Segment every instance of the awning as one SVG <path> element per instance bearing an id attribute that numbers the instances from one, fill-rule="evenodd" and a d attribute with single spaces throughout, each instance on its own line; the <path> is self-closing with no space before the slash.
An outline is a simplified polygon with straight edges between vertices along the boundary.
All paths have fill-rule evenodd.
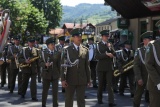
<path id="1" fill-rule="evenodd" d="M 138 18 L 150 16 L 160 15 L 160 1 L 156 1 L 155 3 L 155 0 L 105 0 L 106 2 L 120 14 L 125 18 L 130 19 L 134 18 Z"/>

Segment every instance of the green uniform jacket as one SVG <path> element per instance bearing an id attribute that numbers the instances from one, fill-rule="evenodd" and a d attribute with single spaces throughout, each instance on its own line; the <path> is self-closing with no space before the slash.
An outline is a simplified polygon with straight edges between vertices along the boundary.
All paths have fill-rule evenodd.
<path id="1" fill-rule="evenodd" d="M 115 51 L 114 51 L 113 47 L 109 50 L 110 49 L 106 46 L 108 45 L 106 45 L 102 42 L 101 42 L 97 44 L 96 56 L 94 57 L 98 60 L 97 67 L 96 68 L 98 72 L 101 71 L 108 71 L 109 69 L 109 71 L 113 69 L 113 58 L 110 58 L 110 57 L 106 55 L 106 51 L 109 53 L 113 53 L 111 54 L 115 55 Z"/>
<path id="2" fill-rule="evenodd" d="M 146 54 L 145 63 L 148 73 L 149 76 L 148 81 L 148 90 L 153 91 L 157 90 L 158 92 L 157 85 L 158 84 L 160 83 L 160 67 L 157 63 L 154 56 L 152 44 L 150 43 L 148 46 L 147 51 L 146 49 Z M 160 39 L 158 40 L 156 40 L 153 44 L 155 47 L 156 53 L 159 61 L 160 59 Z"/>
<path id="3" fill-rule="evenodd" d="M 121 70 L 123 66 L 129 62 L 134 59 L 134 55 L 133 50 L 130 50 L 130 54 L 127 55 L 127 53 L 126 49 L 123 49 L 121 53 L 120 51 L 117 56 L 118 68 Z"/>
<path id="4" fill-rule="evenodd" d="M 39 51 L 36 47 L 37 52 L 37 56 L 34 56 L 32 52 L 29 47 L 24 47 L 20 53 L 20 54 L 18 59 L 20 64 L 22 63 L 27 64 L 25 63 L 26 59 L 30 58 L 31 59 L 35 57 L 39 56 Z M 37 60 L 31 63 L 31 67 L 25 67 L 20 69 L 22 69 L 22 73 L 26 73 L 35 74 L 37 73 L 36 68 L 37 68 L 37 64 L 38 58 Z M 25 58 L 24 56 L 23 52 L 24 53 L 25 51 Z"/>
<path id="5" fill-rule="evenodd" d="M 18 58 L 19 54 L 20 56 L 20 51 L 21 51 L 23 47 L 21 46 L 20 45 L 18 50 L 15 45 L 11 45 L 13 46 L 10 46 L 8 50 L 9 50 L 7 56 L 8 59 L 12 61 L 11 62 L 10 65 L 11 69 L 18 69 L 15 62 L 15 58 L 14 58 L 13 54 L 17 54 L 17 58 Z M 17 60 L 18 60 L 19 59 L 17 59 Z"/>
<path id="6" fill-rule="evenodd" d="M 49 50 L 48 49 L 44 49 L 46 50 L 42 50 L 44 51 L 40 53 L 42 54 L 40 55 L 41 57 L 39 61 L 39 63 L 42 68 L 42 77 L 45 79 L 50 79 L 48 80 L 54 79 L 58 79 L 60 76 L 60 53 L 55 51 L 54 51 L 53 55 L 51 55 Z M 49 61 L 50 63 L 53 62 L 53 64 L 48 68 L 44 65 Z"/>
<path id="7" fill-rule="evenodd" d="M 69 46 L 64 48 L 64 49 L 65 50 L 65 49 L 68 50 L 69 55 L 71 62 L 73 62 L 77 59 L 79 59 L 79 64 L 75 66 L 69 67 L 67 68 L 67 72 L 66 77 L 65 79 L 64 73 L 64 69 L 62 66 L 61 71 L 61 79 L 62 81 L 66 80 L 69 85 L 86 85 L 89 81 L 90 83 L 90 75 L 89 60 L 88 50 L 85 46 L 81 45 L 80 44 L 79 55 L 74 45 L 73 44 Z M 66 57 L 66 53 L 65 52 L 67 51 L 64 51 L 62 53 L 62 62 L 60 63 L 64 64 L 64 61 Z"/>
<path id="8" fill-rule="evenodd" d="M 144 63 L 146 63 L 144 61 L 146 49 L 145 47 L 140 47 L 142 48 L 137 49 L 135 53 L 134 62 L 134 68 L 133 66 L 136 81 L 137 81 L 142 79 L 145 85 L 147 83 L 148 75 L 148 73 Z M 140 50 L 141 54 L 139 52 Z"/>

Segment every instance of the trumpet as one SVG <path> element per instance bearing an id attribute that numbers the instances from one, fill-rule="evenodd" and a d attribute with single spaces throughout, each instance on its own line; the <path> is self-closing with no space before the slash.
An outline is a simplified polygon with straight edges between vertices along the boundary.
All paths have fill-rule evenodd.
<path id="1" fill-rule="evenodd" d="M 26 64 L 23 63 L 19 64 L 19 66 L 20 68 L 31 67 L 31 64 Z M 38 56 L 36 57 L 35 57 L 31 59 L 30 60 L 31 63 L 37 60 L 38 58 L 39 60 L 39 56 Z"/>
<path id="2" fill-rule="evenodd" d="M 120 72 L 120 70 L 118 70 L 118 69 L 113 72 L 115 73 L 113 73 L 115 77 L 116 77 L 122 74 L 123 73 L 124 73 L 133 68 L 134 64 L 133 66 L 134 60 L 131 60 L 131 61 L 122 67 L 123 71 L 124 72 Z"/>

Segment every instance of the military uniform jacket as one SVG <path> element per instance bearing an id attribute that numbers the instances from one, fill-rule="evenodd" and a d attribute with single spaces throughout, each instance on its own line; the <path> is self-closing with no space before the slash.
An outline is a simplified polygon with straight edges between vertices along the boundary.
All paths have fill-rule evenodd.
<path id="1" fill-rule="evenodd" d="M 47 49 L 46 49 L 42 51 L 40 57 L 41 55 L 40 61 L 39 59 L 39 63 L 42 68 L 42 78 L 50 80 L 52 79 L 55 80 L 53 79 L 58 79 L 60 76 L 60 62 L 61 54 L 59 52 L 55 51 L 54 51 L 53 55 L 51 55 L 49 50 Z M 53 64 L 47 68 L 45 65 L 47 62 L 51 62 L 50 63 L 52 62 Z"/>
<path id="2" fill-rule="evenodd" d="M 122 65 L 123 66 L 129 62 L 134 59 L 134 55 L 133 50 L 131 50 L 127 52 L 127 50 L 125 49 L 122 50 L 121 49 L 117 56 L 118 68 L 121 69 L 122 69 Z"/>
<path id="3" fill-rule="evenodd" d="M 146 49 L 145 47 L 140 47 L 142 48 L 138 48 L 135 53 L 134 62 L 134 68 L 133 66 L 136 81 L 137 81 L 141 79 L 142 79 L 145 84 L 147 83 L 148 75 L 147 68 L 146 70 L 145 63 L 145 59 L 144 61 Z"/>
<path id="4" fill-rule="evenodd" d="M 14 56 L 12 55 L 16 54 L 18 59 L 18 55 L 19 55 L 21 50 L 22 50 L 23 47 L 19 45 L 18 47 L 19 47 L 18 49 L 15 45 L 11 45 L 13 46 L 10 46 L 8 50 L 9 50 L 8 53 L 7 57 L 10 61 L 11 59 L 11 61 L 10 65 L 11 69 L 18 69 L 16 65 Z"/>
<path id="5" fill-rule="evenodd" d="M 18 59 L 20 64 L 22 63 L 26 64 L 25 60 L 26 62 L 26 59 L 30 58 L 28 59 L 31 59 L 38 56 L 39 56 L 39 50 L 36 48 L 35 47 L 37 54 L 35 57 L 34 54 L 32 53 L 32 49 L 31 51 L 29 47 L 24 47 L 21 51 Z M 39 60 L 37 60 L 31 63 L 31 67 L 27 67 L 21 68 L 22 72 L 23 73 L 27 73 L 34 74 L 38 72 L 36 71 L 37 65 L 37 61 Z"/>
<path id="6" fill-rule="evenodd" d="M 68 50 L 68 54 L 70 58 L 70 61 L 73 62 L 77 59 L 79 59 L 79 61 L 78 65 L 77 65 L 70 67 L 67 68 L 67 73 L 65 78 L 64 73 L 64 69 L 62 66 L 61 71 L 61 79 L 62 81 L 66 80 L 69 85 L 86 85 L 89 81 L 90 83 L 90 74 L 89 61 L 88 57 L 89 57 L 88 53 L 88 49 L 85 46 L 81 45 L 80 44 L 79 54 L 78 52 L 73 44 L 69 46 L 64 48 L 64 49 Z M 62 62 L 60 63 L 64 64 L 64 61 L 66 57 L 66 53 L 65 52 L 67 51 L 63 51 L 62 54 Z"/>
<path id="7" fill-rule="evenodd" d="M 105 52 L 112 53 L 114 56 L 115 54 L 115 50 L 114 52 L 113 45 L 109 50 L 109 47 L 105 44 L 102 42 L 101 42 L 97 44 L 96 54 L 95 58 L 98 60 L 97 67 L 96 68 L 98 72 L 101 71 L 111 71 L 113 67 L 113 58 L 111 58 L 105 54 L 107 53 Z"/>
<path id="8" fill-rule="evenodd" d="M 57 44 L 55 48 L 56 51 L 61 52 L 62 52 L 63 48 L 64 47 L 60 44 Z"/>
<path id="9" fill-rule="evenodd" d="M 160 82 L 160 66 L 156 61 L 156 60 L 160 60 L 160 39 L 156 40 L 154 43 L 150 43 L 147 48 L 146 53 L 145 63 L 148 73 L 149 76 L 148 81 L 148 90 L 153 91 L 157 90 L 158 92 L 157 86 Z M 154 45 L 155 49 L 155 51 L 154 50 L 153 52 L 153 48 L 152 44 Z M 154 53 L 155 52 L 155 53 L 157 56 L 157 58 L 155 58 Z"/>

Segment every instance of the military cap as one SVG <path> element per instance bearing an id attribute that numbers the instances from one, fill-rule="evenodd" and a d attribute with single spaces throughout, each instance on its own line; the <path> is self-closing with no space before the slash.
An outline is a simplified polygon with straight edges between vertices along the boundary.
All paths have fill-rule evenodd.
<path id="1" fill-rule="evenodd" d="M 123 47 L 124 45 L 124 43 L 123 42 L 119 42 L 118 45 L 119 47 Z"/>
<path id="2" fill-rule="evenodd" d="M 153 35 L 153 31 L 147 31 L 140 36 L 142 39 L 149 38 L 147 39 L 152 39 Z"/>
<path id="3" fill-rule="evenodd" d="M 89 40 L 94 41 L 94 36 L 90 35 L 88 37 L 88 42 Z"/>
<path id="4" fill-rule="evenodd" d="M 131 45 L 131 42 L 128 40 L 123 43 L 125 45 L 126 44 L 127 45 Z"/>
<path id="5" fill-rule="evenodd" d="M 35 42 L 35 37 L 34 36 L 30 36 L 27 38 L 28 42 Z"/>
<path id="6" fill-rule="evenodd" d="M 154 25 L 160 29 L 160 20 Z"/>
<path id="7" fill-rule="evenodd" d="M 48 46 L 51 42 L 51 44 L 55 44 L 55 38 L 51 37 L 52 38 L 48 38 L 46 41 L 46 43 Z"/>
<path id="8" fill-rule="evenodd" d="M 7 40 L 10 40 L 10 37 L 8 37 Z"/>
<path id="9" fill-rule="evenodd" d="M 109 30 L 104 30 L 100 32 L 101 36 L 105 35 L 103 36 L 109 36 Z"/>
<path id="10" fill-rule="evenodd" d="M 20 36 L 18 35 L 16 35 L 12 38 L 15 40 L 20 40 Z"/>
<path id="11" fill-rule="evenodd" d="M 75 30 L 74 28 L 71 32 L 72 37 L 77 36 L 82 36 L 83 30 L 84 29 L 77 28 Z"/>
<path id="12" fill-rule="evenodd" d="M 64 35 L 60 35 L 58 38 L 59 40 L 64 41 L 65 41 L 65 36 Z"/>

